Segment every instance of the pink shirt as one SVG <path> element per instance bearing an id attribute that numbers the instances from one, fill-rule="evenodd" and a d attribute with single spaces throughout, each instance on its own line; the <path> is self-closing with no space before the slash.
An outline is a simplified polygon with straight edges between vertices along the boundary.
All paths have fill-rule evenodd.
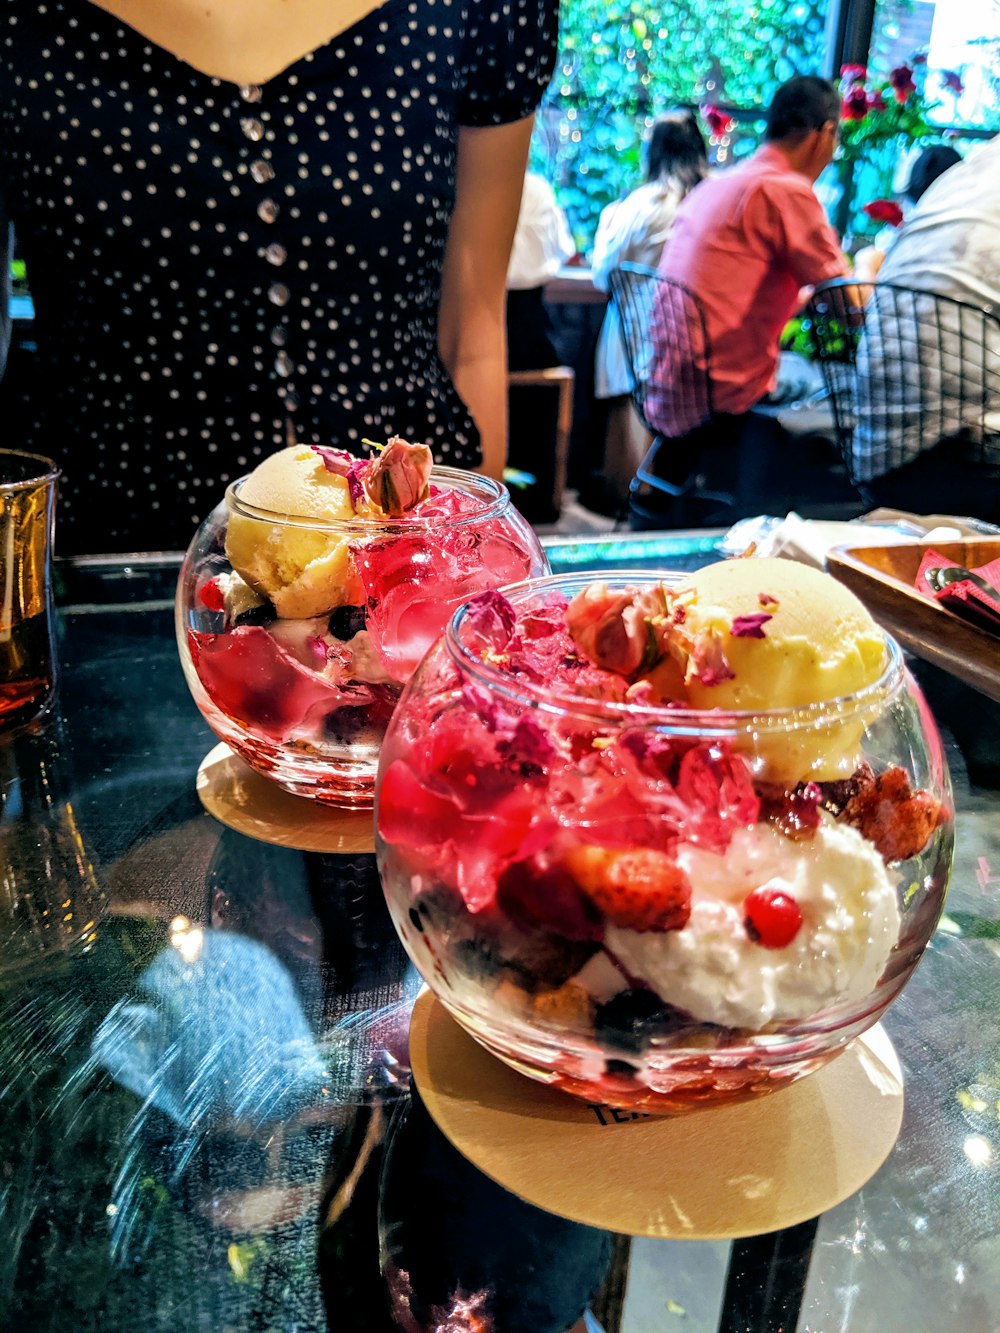
<path id="1" fill-rule="evenodd" d="M 701 301 L 705 309 L 710 350 L 714 408 L 716 412 L 742 413 L 754 405 L 773 387 L 778 362 L 780 333 L 797 308 L 799 290 L 847 272 L 838 240 L 807 177 L 790 169 L 786 156 L 774 145 L 765 144 L 746 162 L 700 183 L 682 203 L 660 259 L 659 272 L 684 283 Z M 655 392 L 648 404 L 655 418 Z"/>

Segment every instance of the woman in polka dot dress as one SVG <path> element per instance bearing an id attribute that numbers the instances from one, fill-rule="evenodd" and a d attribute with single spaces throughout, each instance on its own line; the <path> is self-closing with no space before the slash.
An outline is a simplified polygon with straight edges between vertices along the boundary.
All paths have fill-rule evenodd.
<path id="1" fill-rule="evenodd" d="M 1 393 L 4 443 L 49 453 L 65 468 L 56 535 L 59 553 L 183 548 L 230 480 L 293 439 L 359 450 L 361 440 L 395 433 L 429 442 L 440 460 L 500 473 L 505 449 L 503 287 L 534 109 L 553 70 L 558 0 L 279 0 L 276 0 L 0 0 L 0 207 L 15 223 L 35 303 L 37 348 L 29 376 L 12 355 Z"/>

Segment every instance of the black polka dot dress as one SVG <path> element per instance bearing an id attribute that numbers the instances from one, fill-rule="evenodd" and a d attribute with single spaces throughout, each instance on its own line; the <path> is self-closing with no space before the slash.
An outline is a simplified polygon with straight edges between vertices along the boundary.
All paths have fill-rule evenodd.
<path id="1" fill-rule="evenodd" d="M 429 442 L 440 459 L 463 467 L 479 461 L 478 434 L 437 355 L 436 335 L 441 266 L 453 196 L 458 127 L 507 123 L 532 113 L 552 72 L 557 32 L 557 0 L 393 0 L 262 86 L 239 86 L 203 75 L 86 0 L 0 0 L 0 208 L 13 220 L 27 264 L 36 313 L 37 369 L 26 388 L 12 365 L 2 387 L 6 442 L 39 451 L 57 458 L 64 470 L 58 519 L 58 552 L 180 549 L 221 496 L 225 485 L 290 438 L 358 450 L 360 440 L 394 433 Z"/>

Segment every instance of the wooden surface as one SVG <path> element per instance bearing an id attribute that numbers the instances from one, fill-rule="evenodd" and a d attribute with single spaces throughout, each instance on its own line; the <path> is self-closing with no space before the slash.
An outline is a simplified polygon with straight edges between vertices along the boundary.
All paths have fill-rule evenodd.
<path id="1" fill-rule="evenodd" d="M 952 674 L 994 700 L 1000 701 L 1000 638 L 960 617 L 917 591 L 913 584 L 928 545 L 916 544 L 833 549 L 828 556 L 828 570 L 859 597 L 879 623 L 909 651 Z M 1000 556 L 1000 539 L 979 539 L 934 544 L 934 549 L 949 560 L 972 570 Z"/>

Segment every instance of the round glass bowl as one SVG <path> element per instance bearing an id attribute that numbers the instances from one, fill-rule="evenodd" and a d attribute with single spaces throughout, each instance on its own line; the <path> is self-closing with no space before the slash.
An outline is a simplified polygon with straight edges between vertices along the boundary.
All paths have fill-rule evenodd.
<path id="1" fill-rule="evenodd" d="M 194 536 L 181 570 L 176 601 L 176 626 L 182 666 L 196 703 L 215 733 L 259 772 L 293 793 L 334 805 L 371 806 L 381 739 L 406 681 L 457 607 L 479 592 L 547 572 L 547 562 L 533 530 L 514 508 L 505 487 L 485 477 L 445 467 L 433 468 L 429 497 L 401 518 L 321 521 L 263 510 L 240 499 L 244 479 L 234 483 Z M 233 561 L 248 577 L 234 573 Z"/>
<path id="2" fill-rule="evenodd" d="M 517 1070 L 592 1101 L 666 1114 L 757 1096 L 814 1071 L 877 1020 L 907 981 L 938 921 L 951 862 L 953 838 L 949 777 L 933 719 L 891 639 L 882 678 L 856 695 L 796 709 L 751 714 L 610 701 L 574 684 L 573 649 L 563 621 L 566 603 L 590 581 L 578 574 L 533 580 L 503 593 L 516 614 L 460 609 L 410 682 L 383 741 L 376 806 L 377 850 L 384 889 L 399 935 L 431 989 L 468 1033 Z M 653 583 L 683 583 L 683 576 L 633 572 L 602 578 L 612 591 Z"/>

